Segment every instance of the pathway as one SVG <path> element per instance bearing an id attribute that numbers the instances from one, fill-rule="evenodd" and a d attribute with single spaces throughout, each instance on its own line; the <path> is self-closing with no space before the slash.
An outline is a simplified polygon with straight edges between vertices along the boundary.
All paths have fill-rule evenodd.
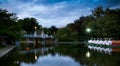
<path id="1" fill-rule="evenodd" d="M 15 46 L 11 45 L 13 46 L 8 46 L 4 48 L 0 49 L 0 57 L 4 56 L 6 54 L 11 51 L 11 50 L 15 48 Z"/>

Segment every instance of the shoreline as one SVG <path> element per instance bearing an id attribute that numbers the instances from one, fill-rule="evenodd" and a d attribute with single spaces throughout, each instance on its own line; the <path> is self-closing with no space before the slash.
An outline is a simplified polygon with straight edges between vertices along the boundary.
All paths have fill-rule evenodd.
<path id="1" fill-rule="evenodd" d="M 15 45 L 11 45 L 0 49 L 0 58 L 9 52 L 16 47 Z"/>

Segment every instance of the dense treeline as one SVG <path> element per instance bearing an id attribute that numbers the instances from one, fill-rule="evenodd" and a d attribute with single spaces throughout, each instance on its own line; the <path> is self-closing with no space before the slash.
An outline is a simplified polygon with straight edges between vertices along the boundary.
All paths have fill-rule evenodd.
<path id="1" fill-rule="evenodd" d="M 96 8 L 95 7 L 92 11 L 92 14 L 91 14 L 87 16 L 82 16 L 78 19 L 74 21 L 74 22 L 67 25 L 66 27 L 57 29 L 56 26 L 52 26 L 49 28 L 42 27 L 42 25 L 40 25 L 36 19 L 32 17 L 30 18 L 18 19 L 14 13 L 10 13 L 6 10 L 2 9 L 0 9 L 0 41 L 2 45 L 4 41 L 4 39 L 5 39 L 9 40 L 6 42 L 10 42 L 12 41 L 11 38 L 14 40 L 22 38 L 21 37 L 21 35 L 26 34 L 33 34 L 35 30 L 34 26 L 35 27 L 37 27 L 37 32 L 40 33 L 43 29 L 45 33 L 49 35 L 53 35 L 61 41 L 79 41 L 79 39 L 87 37 L 91 38 L 92 37 L 99 38 L 97 37 L 102 38 L 107 38 L 105 37 L 109 38 L 120 39 L 120 30 L 119 32 L 120 26 L 120 9 L 112 9 L 108 8 L 104 9 L 100 6 Z M 86 32 L 87 27 L 88 28 L 92 31 L 89 32 Z"/>
<path id="2" fill-rule="evenodd" d="M 57 31 L 59 29 L 54 26 L 52 26 L 49 28 L 41 27 L 43 26 L 39 24 L 37 20 L 38 19 L 32 18 L 34 17 L 29 17 L 21 19 L 18 19 L 15 13 L 11 13 L 4 9 L 0 9 L 0 44 L 3 44 L 1 45 L 6 44 L 10 44 L 14 43 L 15 40 L 18 40 L 22 38 L 23 34 L 33 34 L 35 30 L 35 26 L 38 34 L 39 33 L 40 34 L 43 29 L 44 31 L 44 32 L 50 35 L 55 35 L 55 34 Z"/>
<path id="3" fill-rule="evenodd" d="M 0 44 L 5 44 L 5 42 L 9 43 L 9 44 L 13 42 L 11 41 L 14 41 L 9 38 L 15 39 L 19 37 L 20 30 L 19 29 L 20 27 L 16 21 L 17 21 L 17 18 L 15 14 L 14 13 L 10 13 L 6 10 L 0 9 Z M 6 40 L 5 41 L 5 39 L 6 39 Z"/>
<path id="4" fill-rule="evenodd" d="M 120 39 L 120 29 L 119 31 L 120 27 L 120 9 L 110 9 L 108 8 L 104 9 L 100 6 L 98 7 L 94 9 L 93 8 L 92 14 L 91 14 L 87 16 L 83 16 L 78 19 L 73 22 L 75 23 L 71 23 L 69 24 L 64 28 L 62 28 L 64 32 L 66 28 L 71 30 L 72 31 L 68 31 L 68 33 L 73 32 L 77 34 L 70 35 L 72 34 L 68 34 L 66 36 L 66 38 L 71 38 L 71 36 L 74 36 L 76 35 L 76 38 L 79 38 L 75 40 L 77 40 L 84 37 L 84 38 L 87 37 L 92 38 L 90 37 L 101 38 L 109 38 Z M 88 28 L 92 31 L 88 32 L 90 33 L 86 32 L 86 30 Z M 61 31 L 58 31 L 58 35 L 60 32 Z M 74 37 L 72 37 L 73 40 Z M 65 32 L 63 33 L 65 34 Z M 67 33 L 67 30 L 66 32 Z"/>
<path id="5" fill-rule="evenodd" d="M 4 9 L 0 9 L 0 45 L 8 44 L 12 44 L 16 41 L 14 40 L 20 40 L 21 39 L 23 34 L 33 34 L 35 30 L 35 27 L 37 27 L 37 33 L 39 33 L 40 34 L 43 29 L 45 31 L 43 32 L 49 35 L 55 35 L 55 33 L 57 33 L 58 28 L 55 27 L 57 26 L 52 26 L 49 28 L 41 27 L 43 26 L 39 25 L 38 21 L 34 18 L 33 17 L 29 18 L 31 17 L 20 19 L 18 19 L 15 13 L 11 13 Z"/>

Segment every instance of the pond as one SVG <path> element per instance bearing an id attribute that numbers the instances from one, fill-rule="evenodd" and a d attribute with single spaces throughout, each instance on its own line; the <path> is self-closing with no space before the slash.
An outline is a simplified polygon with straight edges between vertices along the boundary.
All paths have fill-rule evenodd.
<path id="1" fill-rule="evenodd" d="M 109 53 L 94 51 L 87 48 L 86 46 L 77 44 L 64 44 L 62 45 L 46 47 L 34 48 L 30 49 L 30 47 L 28 50 L 28 46 L 26 49 L 21 49 L 18 47 L 13 50 L 4 56 L 5 57 L 0 58 L 0 66 L 120 66 L 120 56 L 119 58 L 120 54 L 119 52 L 113 52 Z"/>

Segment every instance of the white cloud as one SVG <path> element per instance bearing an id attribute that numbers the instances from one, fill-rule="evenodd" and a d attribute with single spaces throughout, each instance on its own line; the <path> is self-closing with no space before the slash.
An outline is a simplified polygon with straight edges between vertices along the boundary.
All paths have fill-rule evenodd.
<path id="1" fill-rule="evenodd" d="M 69 18 L 71 17 L 63 17 L 65 18 L 61 18 L 49 19 L 41 19 L 40 18 L 39 23 L 43 25 L 43 28 L 45 26 L 50 27 L 52 25 L 59 26 L 57 27 L 62 27 L 66 26 L 66 25 L 74 20 L 73 18 L 75 17 L 71 18 L 73 17 Z"/>
<path id="2" fill-rule="evenodd" d="M 20 18 L 30 17 L 34 17 L 34 18 L 38 19 L 39 23 L 40 24 L 44 26 L 45 27 L 49 27 L 53 25 L 57 26 L 58 27 L 62 27 L 68 24 L 69 23 L 74 22 L 74 20 L 79 18 L 79 17 L 83 15 L 87 15 L 90 14 L 90 8 L 84 8 L 83 10 L 83 7 L 81 8 L 76 5 L 76 6 L 72 5 L 74 4 L 67 4 L 66 2 L 62 2 L 54 4 L 45 5 L 41 4 L 35 4 L 35 2 L 39 1 L 37 0 L 32 0 L 31 2 L 27 2 L 26 4 L 26 2 L 22 2 L 17 0 L 10 0 L 6 3 L 1 6 L 5 8 L 12 12 L 17 13 L 17 16 Z M 72 8 L 71 9 L 71 5 L 74 7 Z M 7 4 L 9 5 L 6 5 Z"/>

